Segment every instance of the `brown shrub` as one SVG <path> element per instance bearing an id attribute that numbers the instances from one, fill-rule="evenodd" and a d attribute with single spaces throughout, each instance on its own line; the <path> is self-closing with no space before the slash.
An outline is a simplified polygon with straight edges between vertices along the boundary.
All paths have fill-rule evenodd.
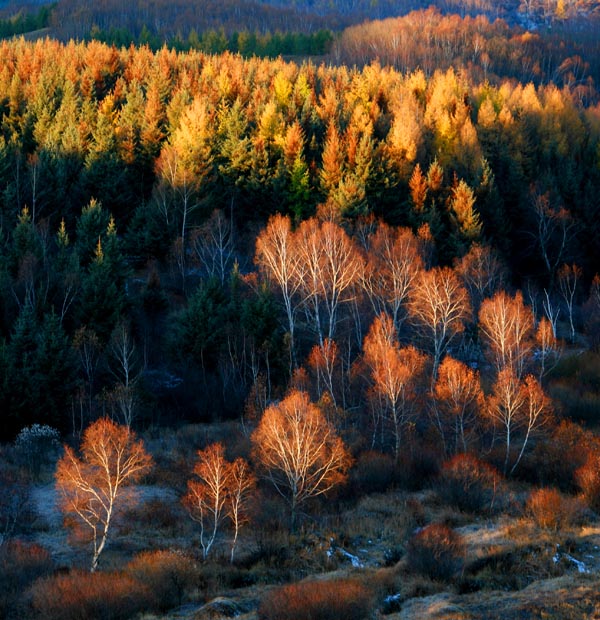
<path id="1" fill-rule="evenodd" d="M 160 550 L 141 553 L 129 563 L 125 572 L 142 584 L 157 598 L 159 610 L 164 611 L 182 604 L 185 595 L 198 581 L 198 569 L 196 563 L 191 559 L 180 553 L 166 550 Z"/>
<path id="2" fill-rule="evenodd" d="M 373 600 L 372 592 L 363 584 L 355 580 L 348 579 L 336 581 L 313 581 L 287 585 L 275 589 L 267 593 L 262 599 L 258 613 L 259 620 L 364 620 L 372 614 Z"/>
<path id="3" fill-rule="evenodd" d="M 442 581 L 451 579 L 462 567 L 465 555 L 465 546 L 462 537 L 448 526 L 440 524 L 432 524 L 418 531 L 409 541 L 407 547 L 407 560 L 409 568 L 432 579 Z"/>
<path id="4" fill-rule="evenodd" d="M 555 531 L 573 525 L 581 516 L 582 508 L 579 502 L 574 498 L 564 496 L 558 490 L 551 488 L 541 488 L 531 492 L 526 502 L 525 510 L 527 515 L 541 528 Z"/>
<path id="5" fill-rule="evenodd" d="M 419 490 L 429 485 L 436 477 L 439 473 L 440 465 L 439 451 L 429 446 L 421 446 L 400 456 L 397 468 L 398 478 L 398 483 L 402 488 L 413 491 Z"/>
<path id="6" fill-rule="evenodd" d="M 135 522 L 138 526 L 142 526 L 146 531 L 150 529 L 158 529 L 171 532 L 177 532 L 181 530 L 181 525 L 184 520 L 185 514 L 181 508 L 179 502 L 175 502 L 158 498 L 152 498 L 132 508 L 125 513 L 126 521 Z"/>
<path id="7" fill-rule="evenodd" d="M 579 487 L 583 494 L 584 500 L 591 509 L 600 514 L 600 454 L 596 451 L 590 451 L 584 464 L 575 473 L 575 478 Z"/>
<path id="8" fill-rule="evenodd" d="M 441 498 L 447 503 L 463 511 L 474 512 L 491 511 L 500 485 L 500 475 L 495 469 L 483 461 L 470 454 L 459 454 L 444 463 L 441 470 L 438 483 L 438 491 Z"/>
<path id="9" fill-rule="evenodd" d="M 569 420 L 562 420 L 558 426 L 554 429 L 552 435 L 548 440 L 537 443 L 528 461 L 524 462 L 524 468 L 530 470 L 528 477 L 541 485 L 549 485 L 558 487 L 562 492 L 574 491 L 577 487 L 575 472 L 585 464 L 589 452 L 597 449 L 597 441 L 591 433 L 585 430 L 578 424 Z"/>
<path id="10" fill-rule="evenodd" d="M 35 582 L 29 591 L 29 602 L 31 613 L 26 617 L 47 620 L 128 620 L 143 611 L 155 609 L 156 599 L 147 587 L 142 585 L 130 576 L 118 573 L 94 573 L 74 571 L 66 574 L 59 574 Z"/>
<path id="11" fill-rule="evenodd" d="M 38 544 L 30 544 L 17 540 L 12 540 L 0 547 L 0 618 L 6 618 L 16 613 L 15 608 L 22 593 L 37 579 L 50 573 L 54 567 L 49 552 Z"/>
<path id="12" fill-rule="evenodd" d="M 358 458 L 354 467 L 352 468 L 351 479 L 352 486 L 360 493 L 384 492 L 393 484 L 395 476 L 395 466 L 393 458 L 390 455 L 375 451 L 368 451 L 361 454 Z"/>

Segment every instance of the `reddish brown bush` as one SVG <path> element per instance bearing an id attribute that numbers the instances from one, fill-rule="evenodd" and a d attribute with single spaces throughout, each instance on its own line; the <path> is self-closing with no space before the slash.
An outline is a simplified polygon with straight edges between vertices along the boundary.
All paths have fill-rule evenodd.
<path id="1" fill-rule="evenodd" d="M 442 524 L 432 524 L 418 531 L 410 540 L 407 547 L 407 559 L 409 568 L 432 579 L 442 581 L 451 579 L 462 567 L 465 554 L 465 546 L 462 537 L 452 529 Z"/>
<path id="2" fill-rule="evenodd" d="M 574 491 L 577 487 L 575 472 L 585 464 L 589 452 L 597 449 L 597 441 L 592 434 L 584 429 L 578 424 L 569 420 L 562 420 L 558 426 L 554 429 L 551 437 L 546 441 L 538 442 L 529 460 L 529 464 L 525 463 L 525 472 L 529 474 L 528 477 L 541 485 L 557 486 L 561 491 Z"/>
<path id="3" fill-rule="evenodd" d="M 198 574 L 198 569 L 194 561 L 182 554 L 166 550 L 161 550 L 142 553 L 129 563 L 126 569 L 127 574 L 133 577 L 151 591 L 158 601 L 159 610 L 164 611 L 182 604 L 185 595 L 193 586 L 197 580 Z"/>
<path id="4" fill-rule="evenodd" d="M 58 574 L 48 578 L 36 581 L 30 589 L 29 594 L 30 613 L 26 617 L 47 620 L 129 620 L 142 611 L 155 609 L 157 601 L 150 590 L 128 575 L 117 573 L 94 573 L 74 571 L 66 574 Z"/>
<path id="5" fill-rule="evenodd" d="M 527 500 L 525 509 L 528 516 L 530 516 L 537 525 L 542 528 L 556 531 L 564 527 L 568 527 L 577 521 L 581 516 L 581 504 L 574 498 L 563 496 L 558 490 L 551 488 L 541 488 L 531 492 Z"/>
<path id="6" fill-rule="evenodd" d="M 50 573 L 53 568 L 53 563 L 47 550 L 36 544 L 29 544 L 16 540 L 8 542 L 0 547 L 0 618 L 15 617 L 15 607 L 18 603 L 21 595 L 27 587 L 37 579 Z"/>
<path id="7" fill-rule="evenodd" d="M 363 620 L 369 617 L 373 604 L 371 591 L 363 584 L 349 579 L 337 581 L 314 581 L 287 585 L 276 589 L 266 594 L 261 602 L 258 613 L 259 620 Z"/>
<path id="8" fill-rule="evenodd" d="M 585 463 L 575 473 L 575 478 L 579 487 L 588 506 L 597 513 L 600 513 L 600 454 L 597 450 L 589 451 Z"/>
<path id="9" fill-rule="evenodd" d="M 470 454 L 459 454 L 443 464 L 439 477 L 438 492 L 444 501 L 462 510 L 471 512 L 490 511 L 493 507 L 500 486 L 500 475 L 495 469 L 483 461 Z"/>

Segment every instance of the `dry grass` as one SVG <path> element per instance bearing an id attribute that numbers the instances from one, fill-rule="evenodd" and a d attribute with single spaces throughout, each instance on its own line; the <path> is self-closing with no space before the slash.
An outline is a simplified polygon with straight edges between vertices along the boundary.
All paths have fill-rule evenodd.
<path id="1" fill-rule="evenodd" d="M 420 601 L 411 608 L 404 609 L 399 615 L 388 616 L 389 620 L 429 619 L 444 620 L 505 620 L 509 618 L 556 620 L 577 620 L 598 618 L 600 613 L 600 592 L 597 587 L 597 579 L 583 575 L 561 577 L 534 584 L 521 591 L 508 593 L 496 591 L 460 597 L 449 595 L 434 597 Z"/>

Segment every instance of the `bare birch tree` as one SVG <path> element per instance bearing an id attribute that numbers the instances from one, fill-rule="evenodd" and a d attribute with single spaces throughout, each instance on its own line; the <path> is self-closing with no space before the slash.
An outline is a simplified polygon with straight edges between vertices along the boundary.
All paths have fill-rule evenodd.
<path id="1" fill-rule="evenodd" d="M 92 552 L 91 569 L 92 573 L 97 569 L 100 555 L 105 548 L 115 513 L 118 509 L 131 504 L 132 495 L 126 493 L 126 487 L 137 481 L 152 468 L 152 459 L 146 452 L 143 444 L 128 427 L 118 425 L 109 419 L 103 418 L 95 422 L 86 429 L 82 440 L 80 457 L 68 446 L 64 447 L 64 454 L 58 462 L 55 478 L 57 488 L 61 497 L 61 508 L 64 513 L 74 515 L 79 525 L 91 532 Z"/>

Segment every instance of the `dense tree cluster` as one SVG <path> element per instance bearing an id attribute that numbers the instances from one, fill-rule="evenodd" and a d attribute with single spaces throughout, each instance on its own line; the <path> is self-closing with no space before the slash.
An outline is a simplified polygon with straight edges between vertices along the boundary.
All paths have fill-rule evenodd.
<path id="1" fill-rule="evenodd" d="M 243 0 L 230 0 L 224 1 L 202 0 L 201 9 L 186 0 L 152 2 L 154 3 L 133 2 L 124 7 L 113 0 L 92 3 L 86 0 L 62 0 L 57 4 L 52 21 L 54 33 L 63 40 L 73 37 L 84 39 L 94 27 L 106 32 L 130 32 L 135 41 L 145 30 L 164 41 L 178 36 L 186 39 L 192 30 L 201 33 L 223 30 L 227 36 L 244 29 L 260 34 L 268 32 L 297 32 L 310 33 L 323 28 L 335 31 L 367 21 L 401 16 L 433 6 L 445 14 L 456 14 L 462 17 L 483 15 L 492 20 L 501 18 L 514 25 L 519 24 L 533 30 L 567 24 L 575 25 L 580 33 L 590 19 L 595 20 L 599 13 L 598 0 L 504 0 L 496 2 L 489 0 L 370 0 Z"/>
<path id="2" fill-rule="evenodd" d="M 51 7 L 47 6 L 43 6 L 36 12 L 24 12 L 22 9 L 10 17 L 4 19 L 0 19 L 0 39 L 12 36 L 47 28 L 50 21 Z"/>
<path id="3" fill-rule="evenodd" d="M 86 0 L 64 0 L 57 4 L 52 16 L 52 26 L 56 36 L 64 40 L 71 38 L 85 39 L 94 27 L 107 32 L 112 28 L 119 30 L 125 29 L 137 38 L 145 27 L 165 41 L 180 36 L 187 38 L 192 30 L 201 33 L 211 30 L 217 32 L 223 30 L 227 35 L 245 29 L 251 32 L 263 34 L 267 32 L 312 32 L 322 29 L 340 29 L 353 21 L 349 18 L 336 14 L 325 17 L 312 12 L 302 14 L 287 3 L 274 7 L 259 0 L 202 0 L 200 5 L 184 0 L 169 1 L 163 0 L 151 3 L 133 2 L 125 6 L 113 0 L 94 2 Z"/>
<path id="4" fill-rule="evenodd" d="M 595 34 L 598 27 L 598 20 L 592 17 L 588 23 L 578 24 L 571 21 L 539 32 L 527 30 L 500 19 L 492 20 L 484 14 L 462 17 L 457 14 L 445 14 L 436 8 L 431 7 L 425 11 L 413 11 L 403 16 L 368 22 L 346 28 L 337 40 L 332 53 L 337 62 L 363 65 L 377 59 L 383 64 L 390 65 L 404 72 L 418 66 L 428 74 L 451 67 L 464 69 L 475 80 L 497 83 L 500 78 L 515 78 L 523 83 L 532 82 L 536 84 L 552 82 L 560 87 L 567 86 L 585 100 L 593 96 L 593 88 L 600 78 L 598 39 Z"/>
<path id="5" fill-rule="evenodd" d="M 255 56 L 275 58 L 279 56 L 322 56 L 330 51 L 334 35 L 331 31 L 322 29 L 312 33 L 292 32 L 282 33 L 278 32 L 261 34 L 244 30 L 242 32 L 234 31 L 227 36 L 224 31 L 207 30 L 199 34 L 193 28 L 185 39 L 179 35 L 167 40 L 144 27 L 137 37 L 125 28 L 110 28 L 107 32 L 94 27 L 90 33 L 90 38 L 111 45 L 127 47 L 132 44 L 147 45 L 155 51 L 166 45 L 179 51 L 199 50 L 213 55 L 227 51 L 240 54 L 247 57 Z"/>
<path id="6" fill-rule="evenodd" d="M 546 418 L 547 403 L 537 387 L 557 355 L 557 313 L 570 318 L 569 337 L 574 339 L 577 312 L 597 268 L 600 176 L 598 108 L 584 105 L 578 90 L 505 81 L 479 83 L 466 71 L 406 72 L 372 63 L 360 70 L 198 53 L 111 48 L 99 43 L 20 42 L 1 43 L 0 99 L 1 335 L 1 400 L 6 438 L 36 421 L 77 433 L 102 413 L 130 425 L 138 418 L 157 423 L 160 415 L 199 418 L 241 415 L 250 423 L 290 387 L 308 392 L 338 430 L 348 423 L 362 430 L 373 446 L 399 456 L 405 437 L 435 433 L 450 452 L 491 437 L 504 437 L 506 471 L 516 468 L 520 451 Z M 484 396 L 470 364 L 485 364 Z M 592 285 L 588 325 L 599 314 Z"/>

